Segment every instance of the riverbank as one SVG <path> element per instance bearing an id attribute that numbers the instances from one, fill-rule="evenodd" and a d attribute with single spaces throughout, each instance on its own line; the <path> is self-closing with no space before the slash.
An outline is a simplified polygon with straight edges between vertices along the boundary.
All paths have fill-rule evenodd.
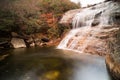
<path id="1" fill-rule="evenodd" d="M 117 60 L 116 62 L 115 59 L 112 55 L 107 55 L 106 58 L 106 60 L 105 60 L 107 68 L 110 73 L 111 77 L 115 80 L 120 80 L 120 64 Z"/>

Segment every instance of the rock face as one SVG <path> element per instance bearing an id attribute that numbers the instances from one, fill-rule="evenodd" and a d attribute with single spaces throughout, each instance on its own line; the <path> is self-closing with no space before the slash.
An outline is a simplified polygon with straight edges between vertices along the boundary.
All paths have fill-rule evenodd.
<path id="1" fill-rule="evenodd" d="M 71 24 L 72 23 L 72 19 L 75 15 L 77 13 L 81 11 L 81 9 L 74 9 L 76 10 L 71 10 L 67 12 L 63 15 L 63 17 L 60 21 L 59 23 L 64 24 Z"/>
<path id="2" fill-rule="evenodd" d="M 115 2 L 111 1 L 107 2 L 105 2 L 94 6 L 82 9 L 79 12 L 75 11 L 74 10 L 75 14 L 72 19 L 73 20 L 68 20 L 70 19 L 70 18 L 66 16 L 70 14 L 67 11 L 66 15 L 63 16 L 63 19 L 61 19 L 61 23 L 62 21 L 67 23 L 71 23 L 71 21 L 72 21 L 73 27 L 73 28 L 68 34 L 61 42 L 58 47 L 59 48 L 66 49 L 70 49 L 76 51 L 78 51 L 82 53 L 88 53 L 102 55 L 106 55 L 106 53 L 110 52 L 108 48 L 109 46 L 108 40 L 110 42 L 111 38 L 115 40 L 117 39 L 114 37 L 117 33 L 116 32 L 120 30 L 120 12 L 120 3 Z M 65 19 L 67 20 L 64 20 Z"/>
<path id="3" fill-rule="evenodd" d="M 12 38 L 11 43 L 14 49 L 15 48 L 21 48 L 26 47 L 26 45 L 23 39 L 17 38 Z"/>
<path id="4" fill-rule="evenodd" d="M 109 71 L 111 75 L 114 80 L 120 80 L 120 63 L 119 63 L 113 59 L 115 58 L 112 57 L 112 55 L 106 55 L 106 63 L 108 70 Z"/>
<path id="5" fill-rule="evenodd" d="M 115 1 L 107 1 L 109 2 L 104 2 L 100 4 L 79 10 L 81 11 L 77 13 L 76 12 L 74 16 L 73 14 L 72 20 L 70 20 L 69 19 L 71 18 L 66 19 L 66 23 L 71 23 L 71 21 L 72 21 L 73 28 L 67 35 L 60 43 L 58 46 L 58 48 L 65 49 L 67 49 L 83 53 L 87 53 L 100 55 L 104 56 L 110 54 L 112 54 L 117 57 L 113 58 L 117 60 L 113 61 L 109 61 L 106 57 L 106 61 L 108 68 L 109 70 L 110 68 L 110 72 L 115 74 L 117 76 L 113 78 L 115 79 L 113 80 L 120 80 L 120 73 L 119 75 L 120 68 L 115 68 L 115 66 L 120 67 L 120 65 L 116 65 L 119 64 L 115 62 L 120 61 L 120 26 L 120 3 Z M 66 16 L 64 17 L 63 15 L 63 23 L 64 21 L 65 23 L 64 18 L 68 18 Z M 66 14 L 67 16 L 67 13 Z"/>

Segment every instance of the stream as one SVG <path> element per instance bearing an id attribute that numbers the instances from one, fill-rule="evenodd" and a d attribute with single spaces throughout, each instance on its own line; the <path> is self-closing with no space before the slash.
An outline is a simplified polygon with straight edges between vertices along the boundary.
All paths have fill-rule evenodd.
<path id="1" fill-rule="evenodd" d="M 53 47 L 45 47 L 41 48 L 23 48 L 10 50 L 5 52 L 10 54 L 11 55 L 4 60 L 0 62 L 0 80 L 111 80 L 106 68 L 105 61 L 106 60 L 102 57 L 88 54 L 79 54 L 79 53 L 66 50 L 57 49 Z"/>

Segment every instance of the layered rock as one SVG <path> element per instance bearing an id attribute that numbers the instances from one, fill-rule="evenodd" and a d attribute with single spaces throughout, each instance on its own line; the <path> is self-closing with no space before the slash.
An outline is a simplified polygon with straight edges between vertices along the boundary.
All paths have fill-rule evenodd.
<path id="1" fill-rule="evenodd" d="M 58 47 L 60 48 L 69 49 L 77 51 L 81 51 L 83 53 L 89 53 L 93 54 L 106 55 L 107 52 L 108 54 L 108 43 L 105 42 L 107 42 L 113 37 L 115 32 L 119 30 L 120 21 L 119 23 L 120 17 L 120 8 L 119 3 L 110 1 L 111 2 L 107 2 L 103 3 L 87 8 L 82 9 L 77 13 L 76 13 L 78 10 L 73 12 L 76 14 L 71 17 L 72 19 L 73 20 L 69 20 L 71 18 L 67 16 L 70 14 L 67 12 L 66 15 L 65 14 L 62 20 L 61 18 L 61 22 L 65 23 L 71 23 L 71 21 L 72 21 L 73 26 L 73 30 L 70 31 L 67 36 L 63 39 Z"/>
<path id="2" fill-rule="evenodd" d="M 113 79 L 118 80 L 120 80 L 120 63 L 116 61 L 115 62 L 115 58 L 113 58 L 113 56 L 109 54 L 110 55 L 106 55 L 106 65 L 108 69 L 108 70 L 110 73 Z"/>
<path id="3" fill-rule="evenodd" d="M 113 55 L 117 57 L 113 58 L 114 60 L 115 58 L 115 65 L 113 61 L 113 64 L 116 66 L 117 63 L 116 62 L 120 61 L 120 42 L 119 44 L 120 38 L 120 3 L 115 1 L 107 1 L 109 2 L 104 2 L 100 4 L 91 7 L 85 8 L 80 10 L 80 12 L 76 13 L 73 16 L 72 20 L 69 20 L 71 18 L 66 19 L 66 21 L 69 21 L 65 23 L 71 23 L 71 21 L 72 21 L 73 27 L 73 28 L 61 42 L 58 46 L 58 48 L 67 49 L 83 53 L 87 53 L 100 55 L 104 56 L 109 54 L 113 54 Z M 120 76 L 120 74 L 115 72 L 117 70 L 115 69 L 110 67 L 112 66 L 108 66 L 112 63 L 106 60 L 107 65 L 110 70 L 111 73 L 117 73 L 114 75 Z M 120 77 L 119 77 L 115 80 L 120 80 Z M 64 17 L 64 15 L 62 20 L 68 17 Z M 117 68 L 118 72 L 119 70 L 119 68 Z M 66 15 L 69 15 L 67 12 Z M 65 22 L 64 20 L 63 22 Z M 117 66 L 119 67 L 119 65 Z M 106 58 L 107 60 L 107 57 Z"/>
<path id="4" fill-rule="evenodd" d="M 71 10 L 67 12 L 63 15 L 63 17 L 60 21 L 59 23 L 64 24 L 71 24 L 72 23 L 72 19 L 75 15 L 77 13 L 81 11 L 81 9 L 74 9 L 76 10 Z"/>

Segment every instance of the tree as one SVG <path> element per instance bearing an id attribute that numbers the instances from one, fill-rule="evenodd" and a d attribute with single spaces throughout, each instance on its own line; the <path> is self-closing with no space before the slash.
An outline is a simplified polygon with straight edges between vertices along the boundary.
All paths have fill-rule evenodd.
<path id="1" fill-rule="evenodd" d="M 8 29 L 12 31 L 21 32 L 28 34 L 29 32 L 29 34 L 39 32 L 44 33 L 42 32 L 49 33 L 51 31 L 55 31 L 58 26 L 58 22 L 61 17 L 62 17 L 63 13 L 71 9 L 79 8 L 79 6 L 74 3 L 69 1 L 70 0 L 3 0 L 5 1 L 0 1 L 0 5 L 3 5 L 1 6 L 0 7 L 0 20 L 2 23 L 0 25 L 1 27 L 2 25 L 1 29 Z M 46 31 L 41 31 L 44 30 Z M 45 29 L 46 28 L 48 29 Z M 52 28 L 54 29 L 51 29 Z"/>

